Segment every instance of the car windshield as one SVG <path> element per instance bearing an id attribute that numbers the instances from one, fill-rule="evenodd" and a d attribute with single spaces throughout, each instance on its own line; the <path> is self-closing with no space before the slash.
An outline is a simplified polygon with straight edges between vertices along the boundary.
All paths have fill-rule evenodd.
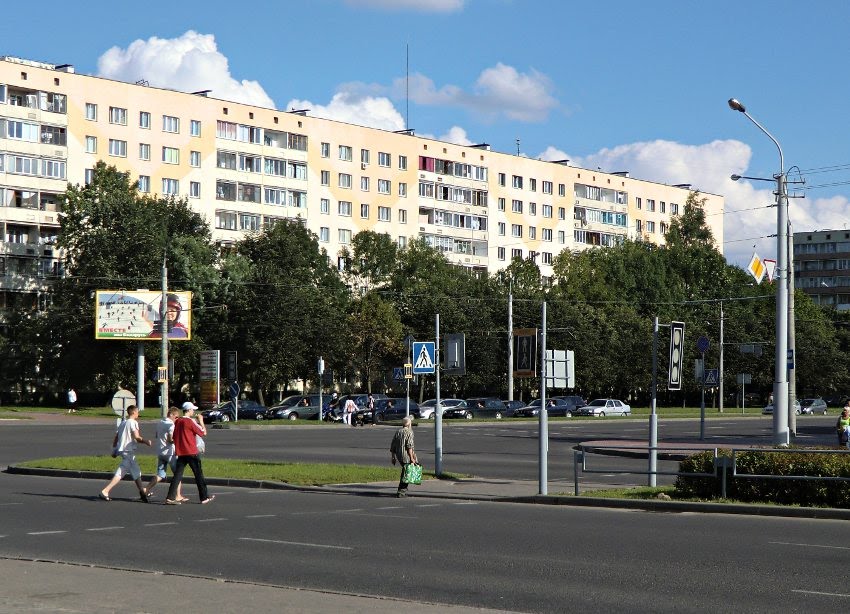
<path id="1" fill-rule="evenodd" d="M 541 399 L 536 399 L 529 403 L 529 406 L 534 407 L 539 407 L 541 404 Z"/>
<path id="2" fill-rule="evenodd" d="M 605 406 L 608 400 L 604 399 L 596 399 L 589 403 L 589 406 Z"/>
<path id="3" fill-rule="evenodd" d="M 801 402 L 802 405 L 806 405 L 806 406 L 814 404 L 817 400 L 818 399 L 803 399 Z"/>

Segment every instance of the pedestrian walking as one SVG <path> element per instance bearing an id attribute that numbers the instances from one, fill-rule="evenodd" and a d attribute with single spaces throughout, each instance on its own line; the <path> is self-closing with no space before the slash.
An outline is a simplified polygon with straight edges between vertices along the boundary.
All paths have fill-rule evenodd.
<path id="1" fill-rule="evenodd" d="M 344 406 L 343 413 L 343 422 L 349 426 L 354 426 L 352 423 L 352 419 L 354 412 L 358 409 L 356 404 L 350 396 L 346 401 Z"/>
<path id="2" fill-rule="evenodd" d="M 371 415 L 372 421 L 372 425 L 377 425 L 377 419 L 375 413 L 375 403 L 373 395 L 370 393 L 367 400 L 367 408 Z"/>
<path id="3" fill-rule="evenodd" d="M 69 387 L 66 394 L 67 407 L 68 409 L 67 413 L 73 413 L 77 411 L 77 394 L 73 387 Z"/>
<path id="4" fill-rule="evenodd" d="M 151 447 L 152 442 L 141 437 L 139 430 L 138 418 L 139 408 L 135 405 L 130 405 L 127 409 L 127 416 L 120 424 L 113 439 L 113 457 L 120 457 L 121 461 L 112 478 L 105 488 L 99 494 L 99 498 L 105 501 L 111 501 L 110 493 L 113 487 L 119 483 L 128 472 L 138 488 L 141 500 L 147 503 L 148 499 L 141 477 L 141 471 L 135 456 L 138 442 Z"/>
<path id="5" fill-rule="evenodd" d="M 850 448 L 850 433 L 848 433 L 848 428 L 850 428 L 850 402 L 843 408 L 842 412 L 837 421 L 836 426 L 839 447 L 846 447 Z"/>
<path id="6" fill-rule="evenodd" d="M 176 464 L 176 458 L 174 449 L 173 434 L 175 426 L 175 421 L 180 417 L 180 409 L 172 405 L 169 409 L 166 417 L 161 419 L 156 428 L 155 440 L 157 452 L 157 470 L 145 489 L 146 495 L 151 498 L 155 485 L 166 478 L 166 469 L 170 468 L 173 475 Z M 188 501 L 182 495 L 182 483 L 178 488 L 177 501 Z"/>
<path id="7" fill-rule="evenodd" d="M 418 460 L 414 448 L 414 435 L 412 429 L 412 418 L 406 415 L 402 420 L 402 426 L 395 434 L 392 440 L 390 448 L 392 464 L 394 465 L 398 462 L 401 466 L 401 474 L 396 496 L 400 498 L 407 496 L 407 490 L 408 484 L 405 478 L 406 469 L 408 464 L 418 464 Z"/>
<path id="8" fill-rule="evenodd" d="M 176 419 L 173 435 L 176 459 L 174 473 L 165 503 L 171 505 L 177 505 L 183 502 L 178 499 L 178 490 L 180 486 L 185 468 L 187 464 L 191 469 L 195 479 L 201 504 L 206 504 L 214 500 L 215 495 L 209 496 L 203 472 L 201 460 L 197 444 L 197 437 L 203 438 L 207 434 L 202 415 L 198 415 L 198 423 L 194 418 L 197 406 L 188 401 L 182 404 L 183 417 Z"/>

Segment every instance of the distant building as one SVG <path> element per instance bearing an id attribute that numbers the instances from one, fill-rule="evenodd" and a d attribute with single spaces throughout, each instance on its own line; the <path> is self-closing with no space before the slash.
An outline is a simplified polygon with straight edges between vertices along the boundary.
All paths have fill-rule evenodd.
<path id="1" fill-rule="evenodd" d="M 416 136 L 413 130 L 392 132 L 308 116 L 309 110 L 280 111 L 215 99 L 215 91 L 183 92 L 77 74 L 71 65 L 55 65 L 9 57 L 0 58 L 0 311 L 20 299 L 34 306 L 49 280 L 63 274 L 63 259 L 54 246 L 62 205 L 58 198 L 68 184 L 86 183 L 99 159 L 130 173 L 143 193 L 182 196 L 210 222 L 216 244 L 227 245 L 285 219 L 298 220 L 313 232 L 335 265 L 345 267 L 342 253 L 359 231 L 368 230 L 387 234 L 403 248 L 411 238 L 423 238 L 456 265 L 489 274 L 505 267 L 515 258 L 534 258 L 544 277 L 551 277 L 553 260 L 561 251 L 613 246 L 629 238 L 661 243 L 672 218 L 681 212 L 691 186 L 669 185 L 631 178 L 627 172 L 606 172 L 491 151 L 487 144 L 464 146 Z M 724 198 L 704 192 L 709 225 L 722 251 Z"/>
<path id="2" fill-rule="evenodd" d="M 795 232 L 793 240 L 794 274 L 795 288 L 800 289 L 812 298 L 817 304 L 833 307 L 839 310 L 850 310 L 850 230 L 823 230 L 812 232 Z"/>

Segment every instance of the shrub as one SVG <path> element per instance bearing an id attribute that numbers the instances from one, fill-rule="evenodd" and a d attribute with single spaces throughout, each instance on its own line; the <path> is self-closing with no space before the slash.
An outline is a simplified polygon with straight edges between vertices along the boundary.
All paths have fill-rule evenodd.
<path id="1" fill-rule="evenodd" d="M 738 477 L 732 477 L 731 450 L 719 450 L 718 454 L 730 459 L 730 465 L 727 469 L 726 496 L 731 499 L 748 502 L 769 502 L 787 505 L 818 506 L 850 508 L 850 484 L 841 481 L 823 480 L 740 477 L 746 475 L 835 477 L 850 478 L 850 454 L 842 453 L 833 454 L 755 450 L 735 453 Z M 721 496 L 721 470 L 718 470 L 718 478 L 678 475 L 675 485 L 677 496 L 709 499 Z M 713 452 L 706 451 L 691 456 L 680 463 L 680 473 L 710 473 L 714 471 Z"/>

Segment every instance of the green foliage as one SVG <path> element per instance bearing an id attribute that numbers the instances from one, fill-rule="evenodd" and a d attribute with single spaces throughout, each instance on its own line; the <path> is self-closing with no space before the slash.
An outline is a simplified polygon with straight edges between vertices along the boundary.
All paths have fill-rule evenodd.
<path id="1" fill-rule="evenodd" d="M 401 321 L 393 305 L 373 291 L 353 302 L 351 313 L 348 320 L 348 327 L 353 343 L 353 358 L 352 363 L 360 372 L 362 381 L 368 392 L 372 392 L 372 383 L 395 365 L 403 361 L 402 335 L 403 329 Z"/>
<path id="2" fill-rule="evenodd" d="M 747 502 L 776 503 L 786 505 L 817 506 L 844 508 L 850 507 L 850 489 L 846 488 L 846 482 L 831 480 L 812 480 L 748 477 L 732 477 L 731 469 L 727 469 L 726 498 Z M 798 452 L 777 452 L 754 450 L 736 453 L 737 474 L 742 475 L 835 477 L 850 478 L 850 456 L 840 451 L 831 454 Z M 720 478 L 679 475 L 675 484 L 678 497 L 715 498 L 720 496 Z M 691 473 L 713 473 L 713 452 L 707 451 L 689 457 L 680 463 L 680 471 Z M 728 457 L 732 456 L 728 450 L 723 450 L 722 455 Z"/>

